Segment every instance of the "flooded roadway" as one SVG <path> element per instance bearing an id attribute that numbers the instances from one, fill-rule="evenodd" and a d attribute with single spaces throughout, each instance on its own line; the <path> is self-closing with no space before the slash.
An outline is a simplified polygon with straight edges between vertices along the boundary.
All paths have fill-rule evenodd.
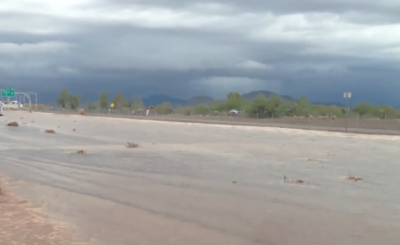
<path id="1" fill-rule="evenodd" d="M 32 202 L 45 207 L 48 212 L 56 218 L 70 223 L 100 244 L 124 244 L 206 245 L 210 244 L 250 245 L 255 244 L 284 245 L 288 244 L 353 245 L 400 244 L 400 150 L 400 136 L 370 136 L 271 128 L 163 122 L 108 118 L 16 112 L 10 112 L 0 119 L 0 125 L 5 125 L 6 120 L 20 122 L 19 128 L 0 127 L 0 172 L 21 181 L 15 191 Z M 364 179 L 357 182 L 345 179 L 349 172 Z M 126 141 L 140 144 L 140 148 L 125 148 Z M 303 180 L 302 184 L 282 181 L 284 175 L 293 180 Z M 57 134 L 45 134 L 44 129 L 54 129 Z M 79 150 L 85 150 L 85 155 L 75 154 Z"/>

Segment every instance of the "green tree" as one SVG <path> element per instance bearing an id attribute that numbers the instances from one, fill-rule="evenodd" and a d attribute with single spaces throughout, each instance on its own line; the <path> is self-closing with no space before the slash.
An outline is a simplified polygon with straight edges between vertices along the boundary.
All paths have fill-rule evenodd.
<path id="1" fill-rule="evenodd" d="M 184 107 L 182 111 L 184 115 L 188 116 L 192 115 L 192 108 L 188 107 Z"/>
<path id="2" fill-rule="evenodd" d="M 172 107 L 170 103 L 166 102 L 157 106 L 156 107 L 156 112 L 159 114 L 170 114 L 172 111 Z"/>
<path id="3" fill-rule="evenodd" d="M 371 115 L 376 114 L 377 110 L 378 110 L 376 106 L 372 105 L 373 104 L 365 103 L 364 102 L 357 105 L 353 108 L 353 111 L 360 115 L 362 117 L 366 115 Z"/>
<path id="4" fill-rule="evenodd" d="M 307 107 L 309 104 L 306 96 L 302 96 L 299 100 L 298 103 L 297 101 L 299 107 Z"/>
<path id="5" fill-rule="evenodd" d="M 264 94 L 259 94 L 254 100 L 247 105 L 246 112 L 248 116 L 253 117 L 259 117 L 261 118 L 265 116 L 265 112 L 268 101 Z"/>
<path id="6" fill-rule="evenodd" d="M 80 105 L 80 103 L 82 96 L 78 95 L 69 95 L 69 104 L 70 108 L 74 110 L 78 108 Z"/>
<path id="7" fill-rule="evenodd" d="M 400 117 L 398 111 L 394 108 L 383 104 L 379 106 L 379 111 L 381 115 L 382 119 L 387 118 L 391 118 L 391 119 Z"/>
<path id="8" fill-rule="evenodd" d="M 341 109 L 340 107 L 336 106 L 331 106 L 330 109 L 330 115 L 340 116 L 342 114 Z"/>
<path id="9" fill-rule="evenodd" d="M 310 112 L 310 105 L 307 99 L 307 97 L 303 96 L 297 101 L 296 111 L 296 115 L 301 116 L 308 116 Z"/>
<path id="10" fill-rule="evenodd" d="M 297 111 L 297 107 L 298 107 L 297 103 L 287 103 L 285 107 L 286 109 L 285 108 L 285 113 L 287 116 L 291 116 L 290 117 L 295 115 Z"/>
<path id="11" fill-rule="evenodd" d="M 86 104 L 86 109 L 89 110 L 95 110 L 96 108 L 96 104 L 91 101 L 88 101 Z"/>
<path id="12" fill-rule="evenodd" d="M 144 110 L 145 108 L 145 106 L 141 98 L 139 97 L 134 97 L 131 102 L 130 105 L 131 109 L 136 111 L 139 110 Z"/>
<path id="13" fill-rule="evenodd" d="M 210 110 L 214 113 L 215 111 L 220 112 L 224 110 L 225 110 L 225 103 L 220 101 L 213 101 L 209 103 Z"/>
<path id="14" fill-rule="evenodd" d="M 59 98 L 57 100 L 57 105 L 61 106 L 62 108 L 66 108 L 66 107 L 68 104 L 70 99 L 70 95 L 67 89 L 65 87 L 60 93 Z"/>
<path id="15" fill-rule="evenodd" d="M 327 116 L 331 114 L 331 108 L 329 106 L 321 105 L 313 105 L 309 106 L 310 109 L 309 113 L 314 116 Z"/>
<path id="16" fill-rule="evenodd" d="M 107 109 L 109 106 L 108 93 L 106 92 L 102 92 L 99 97 L 99 102 L 98 100 L 99 108 L 103 109 Z"/>
<path id="17" fill-rule="evenodd" d="M 128 106 L 128 103 L 126 99 L 124 98 L 123 94 L 119 92 L 120 93 L 117 93 L 114 97 L 113 102 L 115 106 L 116 109 L 121 109 Z"/>
<path id="18" fill-rule="evenodd" d="M 209 106 L 208 106 L 205 104 L 201 104 L 197 106 L 194 109 L 195 113 L 197 114 L 206 115 L 210 113 L 210 109 Z"/>
<path id="19" fill-rule="evenodd" d="M 268 117 L 269 116 L 277 117 L 281 115 L 283 102 L 281 98 L 280 97 L 276 95 L 272 95 L 267 101 L 265 109 L 268 113 Z"/>
<path id="20" fill-rule="evenodd" d="M 242 106 L 242 98 L 240 94 L 236 92 L 232 92 L 227 95 L 227 98 L 225 102 L 225 109 L 228 111 L 235 109 L 236 110 L 240 110 Z"/>
<path id="21" fill-rule="evenodd" d="M 182 107 L 184 106 L 179 106 L 175 108 L 175 111 L 180 114 L 182 114 L 186 116 L 188 116 L 192 114 L 192 108 L 190 106 Z"/>

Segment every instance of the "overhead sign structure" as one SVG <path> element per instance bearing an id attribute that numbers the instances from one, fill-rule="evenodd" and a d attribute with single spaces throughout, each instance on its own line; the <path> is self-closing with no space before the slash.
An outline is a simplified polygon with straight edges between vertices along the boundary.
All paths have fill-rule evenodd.
<path id="1" fill-rule="evenodd" d="M 10 88 L 8 89 L 1 90 L 1 93 L 2 97 L 14 97 L 15 95 L 15 89 Z"/>

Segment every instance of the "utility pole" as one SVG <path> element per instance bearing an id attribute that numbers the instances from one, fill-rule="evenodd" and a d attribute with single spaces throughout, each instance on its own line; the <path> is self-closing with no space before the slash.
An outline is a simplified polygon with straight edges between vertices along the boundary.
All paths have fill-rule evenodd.
<path id="1" fill-rule="evenodd" d="M 345 111 L 345 130 L 347 133 L 348 129 L 348 112 L 350 111 L 348 103 L 348 101 L 351 97 L 352 96 L 351 92 L 346 92 L 343 94 L 343 98 L 344 96 L 346 106 Z"/>

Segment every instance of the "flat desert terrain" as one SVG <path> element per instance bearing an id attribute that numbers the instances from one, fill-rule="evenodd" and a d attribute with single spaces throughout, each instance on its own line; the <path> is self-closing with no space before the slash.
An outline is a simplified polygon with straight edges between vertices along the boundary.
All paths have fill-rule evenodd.
<path id="1" fill-rule="evenodd" d="M 7 189 L 48 214 L 54 219 L 69 225 L 94 244 L 137 245 L 254 245 L 258 244 L 275 245 L 378 245 L 400 245 L 400 136 L 386 136 L 361 135 L 276 128 L 153 121 L 71 115 L 19 112 L 6 112 L 4 117 L 0 117 L 0 172 L 12 180 Z M 17 121 L 20 127 L 6 127 L 7 122 Z M 127 148 L 126 142 L 136 143 L 141 147 Z M 358 176 L 360 180 L 349 179 L 347 175 Z M 46 128 L 54 130 L 54 134 L 45 133 Z M 5 217 L 0 212 L 0 220 Z M 85 153 L 78 154 L 79 149 Z"/>

